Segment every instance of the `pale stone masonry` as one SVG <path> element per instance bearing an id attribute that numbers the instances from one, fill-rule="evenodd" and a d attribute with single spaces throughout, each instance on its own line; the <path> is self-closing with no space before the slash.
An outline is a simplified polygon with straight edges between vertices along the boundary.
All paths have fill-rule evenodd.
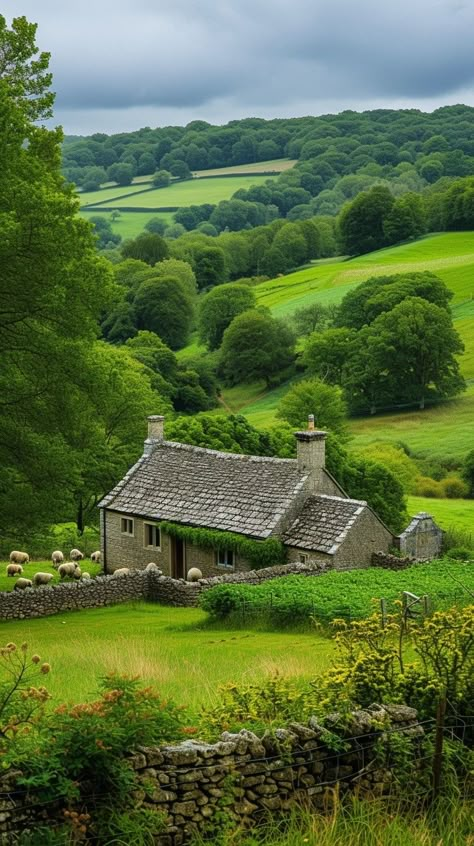
<path id="1" fill-rule="evenodd" d="M 160 527 L 161 521 L 169 521 L 190 527 L 232 532 L 256 541 L 277 537 L 286 546 L 288 560 L 295 562 L 318 561 L 339 569 L 369 566 L 374 552 L 388 552 L 397 540 L 365 501 L 350 499 L 325 467 L 325 432 L 314 429 L 314 419 L 310 418 L 308 430 L 296 432 L 297 456 L 295 460 L 235 454 L 168 441 L 164 438 L 164 418 L 155 414 L 148 419 L 148 435 L 142 456 L 119 483 L 101 502 L 101 550 L 106 574 L 122 567 L 140 569 L 152 561 L 173 578 L 184 578 L 191 567 L 198 567 L 204 576 L 251 570 L 250 562 L 231 550 L 216 551 L 197 547 L 189 543 L 167 535 Z"/>

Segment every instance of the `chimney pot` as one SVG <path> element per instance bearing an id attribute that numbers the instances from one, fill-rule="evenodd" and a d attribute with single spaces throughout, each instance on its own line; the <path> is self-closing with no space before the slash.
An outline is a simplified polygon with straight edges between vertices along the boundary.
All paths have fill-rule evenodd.
<path id="1" fill-rule="evenodd" d="M 315 418 L 314 414 L 310 414 L 309 416 L 308 414 L 308 430 L 314 430 L 315 426 Z"/>
<path id="2" fill-rule="evenodd" d="M 164 437 L 164 416 L 160 415 L 152 415 L 147 417 L 148 425 L 148 441 L 156 442 L 157 441 L 162 441 Z"/>

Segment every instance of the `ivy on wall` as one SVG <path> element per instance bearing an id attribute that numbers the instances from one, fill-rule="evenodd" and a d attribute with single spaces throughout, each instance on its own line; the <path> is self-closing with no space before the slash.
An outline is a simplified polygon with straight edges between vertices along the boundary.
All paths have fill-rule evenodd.
<path id="1" fill-rule="evenodd" d="M 287 552 L 286 548 L 281 541 L 276 538 L 268 538 L 261 541 L 253 540 L 241 535 L 232 532 L 190 527 L 172 522 L 162 521 L 160 525 L 161 530 L 167 534 L 204 549 L 222 550 L 227 549 L 237 553 L 247 560 L 257 569 L 268 566 L 285 563 Z"/>

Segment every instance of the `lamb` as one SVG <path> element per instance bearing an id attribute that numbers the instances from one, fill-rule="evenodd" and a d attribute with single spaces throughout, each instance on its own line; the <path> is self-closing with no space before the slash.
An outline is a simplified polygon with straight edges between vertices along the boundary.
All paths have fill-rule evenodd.
<path id="1" fill-rule="evenodd" d="M 82 573 L 82 571 L 80 567 L 76 567 L 76 568 L 73 574 L 73 578 L 77 580 L 81 579 Z"/>
<path id="2" fill-rule="evenodd" d="M 100 550 L 92 553 L 90 557 L 92 562 L 96 563 L 100 563 L 101 558 L 101 554 Z"/>
<path id="3" fill-rule="evenodd" d="M 83 559 L 84 558 L 84 554 L 79 550 L 75 548 L 70 551 L 70 557 L 71 561 L 78 561 Z"/>
<path id="4" fill-rule="evenodd" d="M 87 572 L 83 572 L 81 578 L 83 580 L 90 580 L 91 578 L 90 574 Z"/>
<path id="5" fill-rule="evenodd" d="M 10 562 L 17 564 L 24 564 L 29 563 L 29 556 L 27 553 L 19 551 L 12 551 L 10 554 Z"/>
<path id="6" fill-rule="evenodd" d="M 6 569 L 7 575 L 8 576 L 20 576 L 23 572 L 23 567 L 19 564 L 11 563 L 9 564 L 8 564 Z"/>
<path id="7" fill-rule="evenodd" d="M 51 556 L 52 564 L 52 565 L 54 569 L 58 569 L 59 565 L 64 562 L 64 556 L 62 552 L 58 550 L 53 552 Z"/>
<path id="8" fill-rule="evenodd" d="M 195 582 L 203 578 L 201 570 L 195 567 L 191 567 L 193 568 L 190 568 L 187 574 L 187 581 L 190 582 Z"/>
<path id="9" fill-rule="evenodd" d="M 119 577 L 127 575 L 130 573 L 130 569 L 126 567 L 122 568 L 120 568 L 114 571 L 112 575 L 114 577 Z"/>
<path id="10" fill-rule="evenodd" d="M 47 585 L 53 578 L 53 574 L 49 573 L 39 572 L 33 575 L 33 585 L 38 586 Z"/>
<path id="11" fill-rule="evenodd" d="M 23 590 L 27 588 L 31 588 L 33 585 L 33 583 L 31 579 L 21 577 L 19 578 L 18 578 L 14 586 L 14 590 Z"/>
<path id="12" fill-rule="evenodd" d="M 58 570 L 59 575 L 61 579 L 68 577 L 74 577 L 77 569 L 79 569 L 75 562 L 66 562 L 59 565 Z"/>

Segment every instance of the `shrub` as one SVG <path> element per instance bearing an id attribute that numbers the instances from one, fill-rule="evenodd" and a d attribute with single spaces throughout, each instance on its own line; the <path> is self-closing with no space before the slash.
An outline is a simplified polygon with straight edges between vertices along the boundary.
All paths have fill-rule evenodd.
<path id="1" fill-rule="evenodd" d="M 468 561 L 474 559 L 474 549 L 466 547 L 461 546 L 457 547 L 453 547 L 449 549 L 449 558 L 456 560 L 463 561 Z"/>
<path id="2" fill-rule="evenodd" d="M 468 496 L 469 492 L 469 485 L 459 477 L 454 475 L 447 477 L 440 482 L 444 496 L 448 498 L 463 498 Z"/>
<path id="3" fill-rule="evenodd" d="M 416 479 L 414 492 L 416 496 L 432 498 L 443 498 L 443 489 L 441 483 L 429 477 L 420 476 Z"/>

